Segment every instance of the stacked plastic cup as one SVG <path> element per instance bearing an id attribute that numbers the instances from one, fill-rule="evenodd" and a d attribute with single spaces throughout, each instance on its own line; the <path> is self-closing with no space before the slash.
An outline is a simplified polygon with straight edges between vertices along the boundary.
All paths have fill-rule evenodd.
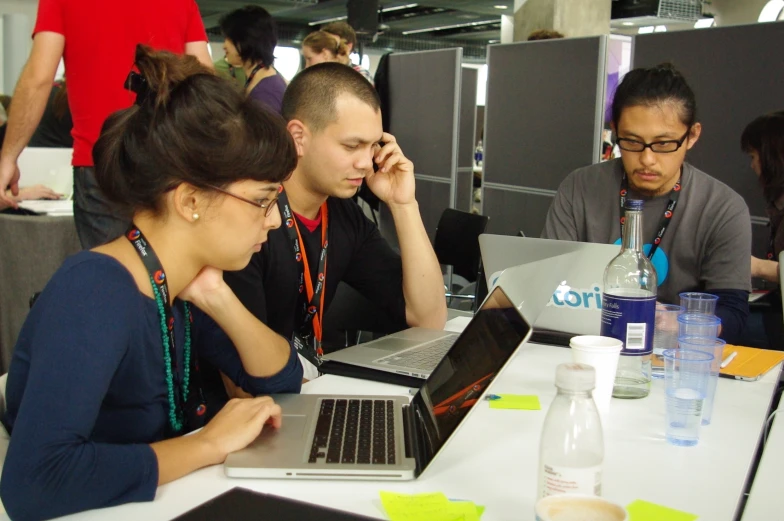
<path id="1" fill-rule="evenodd" d="M 686 292 L 680 294 L 680 301 L 683 312 L 678 317 L 679 330 L 678 337 L 679 348 L 703 352 L 709 354 L 713 357 L 708 377 L 705 399 L 702 410 L 702 424 L 707 426 L 711 422 L 713 406 L 715 402 L 720 368 L 725 342 L 718 338 L 721 328 L 721 320 L 715 316 L 715 311 L 718 297 L 707 293 Z"/>

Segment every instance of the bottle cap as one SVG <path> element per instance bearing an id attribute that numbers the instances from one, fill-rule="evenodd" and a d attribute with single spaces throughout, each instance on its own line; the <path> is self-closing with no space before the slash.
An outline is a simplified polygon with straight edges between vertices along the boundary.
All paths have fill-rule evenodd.
<path id="1" fill-rule="evenodd" d="M 624 205 L 624 209 L 632 211 L 642 211 L 644 201 L 642 200 L 630 199 L 626 198 Z"/>
<path id="2" fill-rule="evenodd" d="M 570 391 L 589 391 L 595 389 L 595 370 L 593 366 L 585 364 L 575 363 L 562 363 L 557 366 L 555 384 L 558 388 Z"/>

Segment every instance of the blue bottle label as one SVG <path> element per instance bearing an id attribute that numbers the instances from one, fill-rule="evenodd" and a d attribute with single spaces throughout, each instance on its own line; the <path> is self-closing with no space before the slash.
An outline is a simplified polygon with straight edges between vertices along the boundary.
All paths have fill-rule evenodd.
<path id="1" fill-rule="evenodd" d="M 622 354 L 636 356 L 651 354 L 653 350 L 653 341 L 656 300 L 656 296 L 642 297 L 632 297 L 609 295 L 605 293 L 602 298 L 601 335 L 619 339 L 624 343 Z"/>

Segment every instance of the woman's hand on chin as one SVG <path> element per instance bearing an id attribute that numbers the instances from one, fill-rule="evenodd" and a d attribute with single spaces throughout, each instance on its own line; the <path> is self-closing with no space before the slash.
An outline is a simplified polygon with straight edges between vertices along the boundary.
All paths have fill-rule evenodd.
<path id="1" fill-rule="evenodd" d="M 231 291 L 225 283 L 223 279 L 223 271 L 213 267 L 205 266 L 190 283 L 184 289 L 177 297 L 192 303 L 202 309 L 208 308 L 211 302 L 224 296 L 225 292 Z"/>

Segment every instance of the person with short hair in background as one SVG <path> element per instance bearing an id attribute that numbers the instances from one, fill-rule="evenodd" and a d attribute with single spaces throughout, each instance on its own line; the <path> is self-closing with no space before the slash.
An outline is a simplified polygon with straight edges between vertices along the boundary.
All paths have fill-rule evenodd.
<path id="1" fill-rule="evenodd" d="M 557 31 L 553 30 L 544 29 L 540 29 L 532 32 L 528 35 L 527 41 L 534 41 L 556 39 L 560 39 L 565 38 L 565 35 Z"/>
<path id="2" fill-rule="evenodd" d="M 343 63 L 347 61 L 349 52 L 347 42 L 341 38 L 335 39 L 334 36 L 323 31 L 314 31 L 307 36 L 303 41 L 302 46 L 302 54 L 305 60 L 305 68 L 307 68 L 320 63 L 333 62 Z"/>
<path id="3" fill-rule="evenodd" d="M 291 338 L 302 360 L 306 380 L 317 377 L 320 363 L 322 332 L 327 325 L 323 321 L 342 280 L 379 306 L 398 329 L 414 326 L 443 329 L 447 313 L 442 272 L 421 218 L 415 192 L 414 165 L 405 156 L 393 136 L 383 132 L 378 93 L 359 73 L 338 63 L 322 63 L 304 70 L 293 79 L 284 95 L 283 114 L 297 148 L 298 162 L 292 177 L 284 182 L 280 199 L 284 225 L 269 234 L 269 240 L 243 271 L 225 273 L 224 278 L 246 307 L 258 318 L 285 338 Z M 352 198 L 364 182 L 389 208 L 399 240 L 400 253 L 395 252 Z"/>
<path id="4" fill-rule="evenodd" d="M 323 26 L 320 30 L 332 35 L 340 42 L 341 39 L 346 42 L 347 48 L 347 54 L 342 62 L 346 65 L 350 66 L 365 77 L 371 84 L 375 84 L 373 78 L 368 70 L 361 67 L 360 65 L 351 63 L 350 58 L 351 53 L 357 48 L 357 38 L 356 33 L 352 27 L 348 23 L 341 21 L 336 21 Z"/>
<path id="5" fill-rule="evenodd" d="M 571 173 L 561 184 L 548 212 L 542 236 L 546 238 L 620 245 L 623 222 L 623 202 L 626 198 L 643 199 L 644 250 L 656 268 L 658 279 L 658 301 L 679 304 L 679 292 L 702 291 L 719 296 L 715 314 L 722 320 L 721 337 L 731 343 L 738 341 L 749 314 L 751 227 L 749 210 L 743 198 L 728 186 L 686 162 L 686 154 L 698 141 L 702 128 L 698 121 L 695 95 L 683 76 L 671 64 L 662 64 L 654 67 L 629 71 L 617 88 L 612 107 L 612 127 L 622 158 L 581 168 Z"/>
<path id="6" fill-rule="evenodd" d="M 68 77 L 68 102 L 73 119 L 74 161 L 74 218 L 81 245 L 87 249 L 108 242 L 122 234 L 128 223 L 118 217 L 115 207 L 104 197 L 95 180 L 92 149 L 104 122 L 111 113 L 133 105 L 134 95 L 123 88 L 126 77 L 133 66 L 136 46 L 141 43 L 163 50 L 193 55 L 212 69 L 204 26 L 195 0 L 137 0 L 130 2 L 95 0 L 39 0 L 30 56 L 19 78 L 14 95 L 14 106 L 9 115 L 8 127 L 0 156 L 0 200 L 16 208 L 17 202 L 5 195 L 6 187 L 17 193 L 20 177 L 17 160 L 33 135 L 44 112 L 59 63 L 63 58 Z"/>
<path id="7" fill-rule="evenodd" d="M 130 74 L 128 84 L 137 93 L 136 104 L 109 117 L 95 146 L 96 179 L 102 191 L 129 216 L 127 231 L 116 240 L 69 257 L 54 275 L 32 307 L 15 345 L 5 391 L 6 411 L 1 423 L 11 435 L 0 481 L 2 502 L 11 519 L 48 519 L 91 509 L 154 499 L 158 487 L 206 466 L 222 463 L 229 453 L 245 448 L 265 429 L 280 427 L 281 409 L 269 396 L 213 403 L 204 387 L 199 358 L 211 362 L 249 395 L 300 391 L 303 368 L 290 344 L 250 314 L 223 281 L 222 270 L 242 269 L 281 221 L 277 205 L 278 188 L 296 166 L 296 147 L 281 118 L 258 105 L 190 56 L 181 57 L 140 46 L 135 57 L 139 72 Z"/>
<path id="8" fill-rule="evenodd" d="M 283 94 L 286 88 L 286 81 L 274 67 L 274 51 L 277 44 L 277 25 L 267 10 L 259 6 L 247 6 L 231 12 L 220 19 L 220 27 L 225 39 L 223 47 L 227 61 L 232 67 L 242 69 L 245 75 L 245 91 L 248 96 L 280 114 L 281 110 Z"/>

